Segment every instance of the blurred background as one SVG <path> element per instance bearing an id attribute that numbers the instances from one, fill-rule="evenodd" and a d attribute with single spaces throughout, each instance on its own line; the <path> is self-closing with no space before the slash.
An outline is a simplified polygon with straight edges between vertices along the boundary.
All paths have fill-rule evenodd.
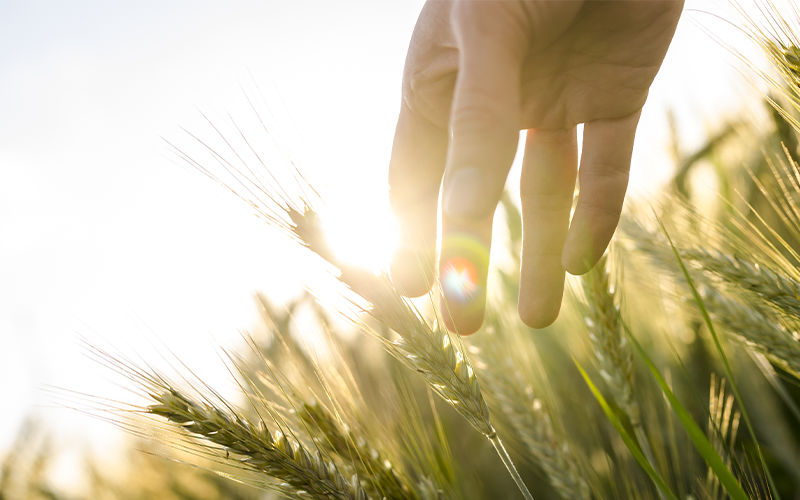
<path id="1" fill-rule="evenodd" d="M 205 125 L 201 112 L 213 119 L 240 105 L 244 89 L 259 88 L 280 124 L 280 131 L 314 181 L 326 185 L 339 207 L 347 237 L 341 252 L 361 250 L 372 259 L 385 260 L 389 238 L 361 229 L 389 227 L 386 178 L 405 51 L 422 1 L 312 0 L 250 2 L 114 1 L 0 2 L 0 407 L 0 451 L 10 445 L 27 415 L 36 414 L 66 447 L 99 446 L 109 449 L 121 440 L 119 430 L 54 403 L 50 386 L 113 396 L 119 389 L 105 379 L 102 370 L 83 355 L 81 337 L 145 354 L 160 341 L 212 383 L 220 370 L 211 342 L 241 343 L 240 331 L 254 328 L 260 321 L 253 294 L 261 291 L 278 304 L 302 293 L 304 280 L 291 246 L 215 185 L 179 162 L 163 142 Z M 757 121 L 769 120 L 754 78 L 744 62 L 713 39 L 719 37 L 756 64 L 761 64 L 759 51 L 713 13 L 730 18 L 727 4 L 690 0 L 664 64 L 655 82 L 641 120 L 632 165 L 630 198 L 646 199 L 674 179 L 676 137 L 683 151 L 692 152 L 736 117 Z M 696 173 L 695 199 L 713 198 L 720 187 L 701 167 Z M 508 185 L 513 193 L 519 171 L 513 170 Z M 71 476 L 67 460 L 62 475 Z"/>

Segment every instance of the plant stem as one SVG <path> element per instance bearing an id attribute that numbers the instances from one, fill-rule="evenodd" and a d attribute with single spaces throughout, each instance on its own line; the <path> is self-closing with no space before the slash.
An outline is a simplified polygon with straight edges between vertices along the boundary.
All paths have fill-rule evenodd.
<path id="1" fill-rule="evenodd" d="M 636 422 L 633 426 L 635 436 L 638 441 L 643 454 L 648 462 L 650 463 L 654 470 L 658 471 L 654 456 L 648 439 L 640 422 Z M 661 500 L 666 500 L 666 499 L 661 491 L 657 489 L 657 491 Z"/>
<path id="2" fill-rule="evenodd" d="M 534 500 L 531 494 L 516 469 L 511 459 L 496 433 L 491 439 L 490 437 L 490 441 L 495 448 L 498 454 L 526 500 Z"/>

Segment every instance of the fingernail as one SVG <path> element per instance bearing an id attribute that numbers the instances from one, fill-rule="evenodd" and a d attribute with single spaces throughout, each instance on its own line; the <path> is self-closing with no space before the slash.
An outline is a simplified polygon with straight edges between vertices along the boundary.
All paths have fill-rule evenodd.
<path id="1" fill-rule="evenodd" d="M 487 188 L 485 176 L 482 170 L 475 167 L 465 167 L 455 171 L 446 181 L 443 197 L 443 211 L 448 215 L 454 217 L 476 217 L 485 214 L 485 192 Z"/>

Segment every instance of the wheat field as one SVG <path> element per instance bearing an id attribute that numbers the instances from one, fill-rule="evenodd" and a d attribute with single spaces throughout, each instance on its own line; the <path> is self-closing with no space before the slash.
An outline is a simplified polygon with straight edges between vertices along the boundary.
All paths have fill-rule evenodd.
<path id="1" fill-rule="evenodd" d="M 218 185 L 221 194 L 244 205 L 320 270 L 320 284 L 284 305 L 260 295 L 255 299 L 264 324 L 253 332 L 242 332 L 238 347 L 216 346 L 235 393 L 209 385 L 176 358 L 170 375 L 117 348 L 85 343 L 86 354 L 131 393 L 127 401 L 60 388 L 53 392 L 60 403 L 90 414 L 130 435 L 130 450 L 124 475 L 107 470 L 101 458 L 85 458 L 90 478 L 84 496 L 59 491 L 46 476 L 52 454 L 46 429 L 31 420 L 4 456 L 0 470 L 0 500 L 92 498 L 242 499 L 303 498 L 353 500 L 526 498 L 547 499 L 800 499 L 800 148 L 800 9 L 779 11 L 769 2 L 761 3 L 766 20 L 754 20 L 740 10 L 741 28 L 774 64 L 761 74 L 773 89 L 762 99 L 771 121 L 767 127 L 739 117 L 708 136 L 706 144 L 691 152 L 675 147 L 675 176 L 667 189 L 648 206 L 629 203 L 609 251 L 591 272 L 569 280 L 561 319 L 542 333 L 523 326 L 517 315 L 522 216 L 512 194 L 505 194 L 496 214 L 504 239 L 495 243 L 486 322 L 476 335 L 463 338 L 442 328 L 442 313 L 433 297 L 409 300 L 396 289 L 388 274 L 342 260 L 332 248 L 326 230 L 327 194 L 296 165 L 261 165 L 250 141 L 227 140 L 221 124 L 212 124 L 224 142 L 215 146 L 200 131 L 168 144 L 176 158 Z M 719 198 L 710 206 L 692 186 L 693 171 L 710 166 L 719 181 Z M 257 117 L 264 111 L 255 103 L 250 111 Z"/>

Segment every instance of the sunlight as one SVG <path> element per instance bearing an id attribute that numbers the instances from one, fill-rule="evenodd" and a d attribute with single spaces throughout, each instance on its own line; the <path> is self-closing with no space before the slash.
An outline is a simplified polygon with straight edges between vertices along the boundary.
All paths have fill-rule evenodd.
<path id="1" fill-rule="evenodd" d="M 353 199 L 352 203 L 332 206 L 326 214 L 326 233 L 330 244 L 337 257 L 344 262 L 377 271 L 388 266 L 397 243 L 397 225 L 389 209 L 367 199 Z"/>

